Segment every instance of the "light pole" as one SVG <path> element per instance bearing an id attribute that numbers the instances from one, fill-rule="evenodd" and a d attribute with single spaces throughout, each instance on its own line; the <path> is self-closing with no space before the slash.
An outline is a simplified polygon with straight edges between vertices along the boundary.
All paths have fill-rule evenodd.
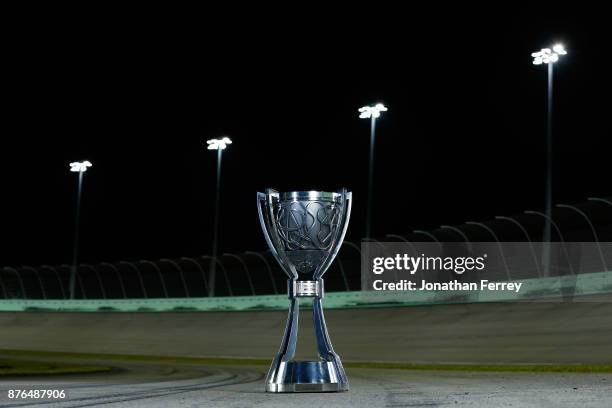
<path id="1" fill-rule="evenodd" d="M 223 151 L 232 141 L 227 136 L 220 139 L 213 139 L 207 140 L 207 150 L 217 150 L 217 166 L 216 183 L 215 208 L 213 230 L 213 239 L 212 254 L 210 266 L 209 289 L 208 295 L 211 297 L 214 296 L 217 253 L 218 243 L 218 229 L 219 215 L 220 193 L 221 172 L 222 156 Z"/>
<path id="2" fill-rule="evenodd" d="M 74 299 L 75 295 L 75 291 L 77 268 L 79 244 L 79 234 L 80 212 L 82 189 L 83 180 L 84 174 L 91 165 L 93 164 L 89 161 L 86 160 L 81 162 L 74 162 L 70 163 L 70 171 L 78 173 L 78 179 L 77 202 L 75 220 L 75 226 L 73 246 L 73 254 L 72 265 L 69 283 L 69 293 L 70 299 Z"/>
<path id="3" fill-rule="evenodd" d="M 537 52 L 532 53 L 533 61 L 533 65 L 540 65 L 544 64 L 548 66 L 547 87 L 547 149 L 546 184 L 545 211 L 548 220 L 552 218 L 552 156 L 553 150 L 552 127 L 553 103 L 553 64 L 558 61 L 561 55 L 566 55 L 567 53 L 562 44 L 557 44 L 550 48 L 544 48 Z M 544 272 L 544 276 L 549 276 L 550 254 L 550 250 L 549 245 L 545 244 L 543 254 Z M 551 239 L 551 222 L 547 221 L 544 228 L 543 241 L 548 244 Z"/>
<path id="4" fill-rule="evenodd" d="M 366 106 L 359 108 L 359 118 L 366 119 L 371 119 L 370 142 L 369 157 L 368 184 L 367 211 L 366 219 L 365 238 L 370 238 L 371 230 L 372 197 L 373 185 L 373 177 L 374 155 L 375 139 L 376 119 L 384 112 L 388 110 L 381 102 L 373 106 Z"/>

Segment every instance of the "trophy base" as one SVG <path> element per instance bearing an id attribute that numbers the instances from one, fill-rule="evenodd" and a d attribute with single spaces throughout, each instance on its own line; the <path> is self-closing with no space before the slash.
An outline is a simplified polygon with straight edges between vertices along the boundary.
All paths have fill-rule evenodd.
<path id="1" fill-rule="evenodd" d="M 349 387 L 348 382 L 339 380 L 345 377 L 344 372 L 340 373 L 337 372 L 337 366 L 331 362 L 321 361 L 293 361 L 285 363 L 286 374 L 281 383 L 266 383 L 266 392 L 277 393 L 321 392 L 339 392 L 348 391 Z"/>

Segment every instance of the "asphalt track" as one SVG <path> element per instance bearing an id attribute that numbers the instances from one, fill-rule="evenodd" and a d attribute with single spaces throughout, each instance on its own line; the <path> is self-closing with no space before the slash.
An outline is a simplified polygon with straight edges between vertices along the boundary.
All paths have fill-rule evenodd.
<path id="1" fill-rule="evenodd" d="M 583 303 L 543 303 L 475 304 L 394 308 L 344 309 L 326 310 L 326 320 L 335 349 L 345 361 L 426 362 L 441 363 L 557 363 L 612 364 L 612 303 L 587 302 Z M 271 359 L 278 350 L 287 316 L 285 311 L 254 311 L 248 312 L 120 313 L 68 313 L 22 312 L 0 313 L 0 349 L 12 349 L 71 352 L 171 356 L 258 358 Z M 305 310 L 300 315 L 300 339 L 297 358 L 308 358 L 314 355 L 314 340 L 308 318 L 312 314 Z"/>
<path id="2" fill-rule="evenodd" d="M 352 390 L 341 394 L 270 395 L 263 392 L 264 366 L 217 366 L 103 361 L 117 368 L 112 373 L 48 378 L 4 379 L 0 381 L 0 406 L 78 407 L 91 406 L 166 407 L 182 406 L 215 407 L 405 407 L 467 406 L 472 407 L 612 407 L 612 374 L 431 371 L 347 368 Z M 469 363 L 507 363 L 612 364 L 612 304 L 600 302 L 571 303 L 484 304 L 341 310 L 328 310 L 326 316 L 335 348 L 345 361 Z M 14 349 L 96 353 L 182 356 L 271 358 L 276 352 L 287 313 L 273 311 L 247 312 L 173 313 L 0 313 L 0 349 Z M 9 401 L 6 390 L 19 387 L 29 389 L 33 387 L 64 388 L 69 395 L 66 401 Z M 312 351 L 303 346 L 304 355 Z M 311 340 L 306 332 L 305 344 Z"/>
<path id="3" fill-rule="evenodd" d="M 117 363 L 117 369 L 111 374 L 9 380 L 0 383 L 0 406 L 5 407 L 86 407 L 100 406 L 115 407 L 306 407 L 480 407 L 610 407 L 612 391 L 612 374 L 506 373 L 423 371 L 369 369 L 348 369 L 352 389 L 348 393 L 286 394 L 265 394 L 262 385 L 265 367 L 248 366 L 240 367 L 165 365 L 139 363 L 135 364 Z M 34 389 L 65 389 L 67 396 L 65 400 L 8 400 L 8 389 Z"/>

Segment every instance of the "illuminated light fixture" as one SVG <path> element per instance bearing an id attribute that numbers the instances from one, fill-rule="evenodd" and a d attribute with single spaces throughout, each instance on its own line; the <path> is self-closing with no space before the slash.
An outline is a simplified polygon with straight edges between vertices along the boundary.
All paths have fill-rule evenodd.
<path id="1" fill-rule="evenodd" d="M 73 172 L 83 172 L 87 171 L 88 167 L 89 167 L 93 166 L 91 162 L 86 160 L 87 161 L 77 162 L 73 162 L 69 164 L 70 166 L 70 171 Z"/>
<path id="2" fill-rule="evenodd" d="M 221 150 L 226 149 L 227 145 L 231 144 L 232 143 L 231 139 L 227 137 L 224 137 L 220 139 L 211 139 L 206 142 L 208 146 L 207 149 L 210 150 Z"/>
<path id="3" fill-rule="evenodd" d="M 567 52 L 562 44 L 556 44 L 551 48 L 544 48 L 537 52 L 532 53 L 531 55 L 533 58 L 533 64 L 535 65 L 548 64 L 556 62 L 559 60 L 559 56 L 568 54 Z"/>
<path id="4" fill-rule="evenodd" d="M 382 111 L 383 112 L 384 112 L 388 110 L 382 103 L 379 103 L 373 106 L 366 106 L 362 107 L 358 110 L 360 113 L 359 118 L 376 118 L 380 117 Z"/>

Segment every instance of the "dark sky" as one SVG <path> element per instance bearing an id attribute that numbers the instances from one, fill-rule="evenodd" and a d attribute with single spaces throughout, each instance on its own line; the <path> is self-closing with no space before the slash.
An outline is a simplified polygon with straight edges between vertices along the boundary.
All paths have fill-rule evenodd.
<path id="1" fill-rule="evenodd" d="M 11 75 L 4 75 L 6 116 L 3 121 L 1 166 L 2 196 L 0 265 L 53 264 L 70 262 L 77 177 L 68 171 L 68 161 L 88 159 L 95 165 L 85 176 L 82 217 L 82 261 L 93 262 L 210 254 L 214 200 L 215 154 L 204 149 L 204 140 L 228 134 L 235 142 L 223 154 L 221 251 L 264 250 L 265 246 L 256 215 L 255 192 L 271 186 L 277 189 L 335 189 L 345 186 L 354 191 L 354 210 L 347 238 L 358 241 L 364 229 L 369 123 L 357 118 L 357 107 L 381 101 L 390 109 L 379 121 L 376 144 L 374 235 L 425 229 L 544 207 L 546 68 L 532 66 L 529 53 L 560 40 L 570 53 L 555 66 L 555 202 L 580 202 L 591 196 L 612 196 L 610 153 L 605 142 L 612 136 L 610 92 L 609 26 L 597 21 L 598 10 L 560 18 L 507 17 L 452 14 L 445 16 L 398 15 L 397 11 L 384 9 L 353 19 L 349 14 L 298 21 L 296 15 L 241 20 L 231 13 L 210 14 L 198 22 L 165 21 L 162 16 L 62 25 L 36 30 L 26 24 L 12 34 L 4 63 Z"/>

